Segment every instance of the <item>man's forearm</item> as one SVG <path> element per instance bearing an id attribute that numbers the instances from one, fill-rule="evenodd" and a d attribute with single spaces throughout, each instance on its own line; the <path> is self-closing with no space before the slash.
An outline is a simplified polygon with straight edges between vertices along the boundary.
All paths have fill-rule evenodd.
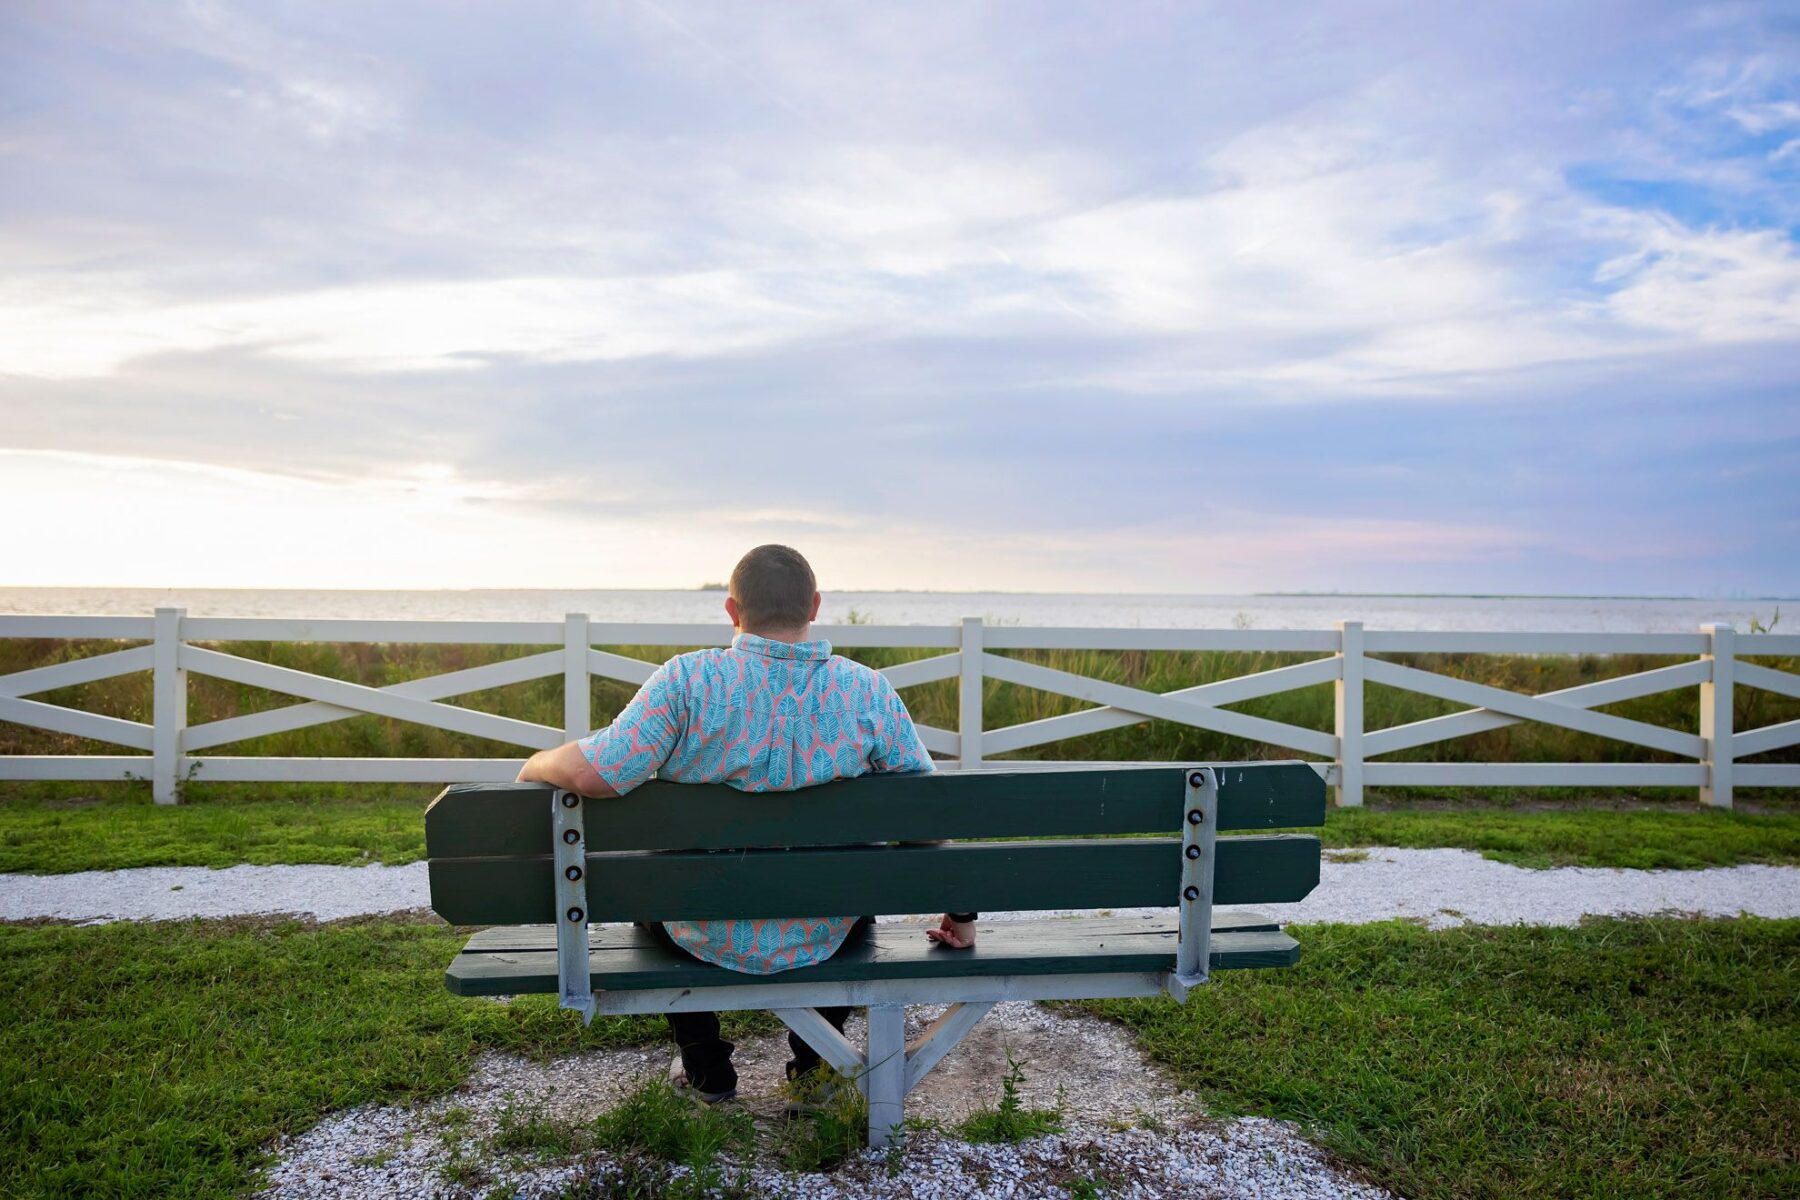
<path id="1" fill-rule="evenodd" d="M 537 752 L 528 759 L 517 776 L 518 782 L 540 782 L 595 798 L 613 798 L 618 794 L 614 788 L 596 773 L 581 751 L 578 743 L 571 742 L 556 748 Z"/>

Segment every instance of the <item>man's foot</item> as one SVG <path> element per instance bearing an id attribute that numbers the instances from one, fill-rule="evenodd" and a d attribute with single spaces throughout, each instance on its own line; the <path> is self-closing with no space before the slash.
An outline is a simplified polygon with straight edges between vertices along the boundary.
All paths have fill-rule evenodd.
<path id="1" fill-rule="evenodd" d="M 701 1091 L 690 1084 L 679 1053 L 677 1053 L 671 1063 L 668 1074 L 668 1082 L 677 1093 L 686 1096 L 708 1106 L 715 1106 L 737 1098 L 737 1089 L 733 1087 L 721 1091 L 711 1092 Z"/>

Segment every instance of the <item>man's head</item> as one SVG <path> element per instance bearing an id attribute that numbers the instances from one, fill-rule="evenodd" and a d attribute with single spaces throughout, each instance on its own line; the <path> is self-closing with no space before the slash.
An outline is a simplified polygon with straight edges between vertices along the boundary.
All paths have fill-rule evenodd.
<path id="1" fill-rule="evenodd" d="M 771 637 L 785 635 L 796 640 L 803 637 L 819 609 L 821 600 L 813 570 L 801 554 L 787 546 L 769 544 L 750 550 L 737 564 L 731 576 L 726 610 L 737 630 Z"/>

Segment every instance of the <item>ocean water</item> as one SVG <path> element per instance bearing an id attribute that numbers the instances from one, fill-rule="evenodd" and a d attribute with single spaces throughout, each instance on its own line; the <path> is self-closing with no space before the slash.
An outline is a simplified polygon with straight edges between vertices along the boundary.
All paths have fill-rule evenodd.
<path id="1" fill-rule="evenodd" d="M 932 592 L 826 592 L 820 621 L 837 624 L 850 617 L 885 624 L 951 625 L 967 617 L 1014 625 L 1149 628 L 1330 629 L 1337 620 L 1361 620 L 1368 628 L 1398 630 L 1577 632 L 1689 632 L 1708 622 L 1728 622 L 1747 632 L 1753 619 L 1768 624 L 1780 609 L 1782 633 L 1800 625 L 1800 600 L 1438 596 L 1292 595 L 1170 595 Z M 411 591 L 43 588 L 0 588 L 0 613 L 146 615 L 159 606 L 183 607 L 192 615 L 265 617 L 505 620 L 560 620 L 565 613 L 584 612 L 601 622 L 724 622 L 721 592 L 693 590 L 457 590 Z"/>

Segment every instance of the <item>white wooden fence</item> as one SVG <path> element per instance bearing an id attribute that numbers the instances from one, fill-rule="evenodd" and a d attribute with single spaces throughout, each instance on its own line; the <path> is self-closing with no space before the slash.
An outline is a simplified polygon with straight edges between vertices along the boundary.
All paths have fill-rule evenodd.
<path id="1" fill-rule="evenodd" d="M 1735 787 L 1800 787 L 1800 764 L 1752 764 L 1739 760 L 1800 743 L 1800 720 L 1745 731 L 1733 729 L 1733 693 L 1741 685 L 1800 699 L 1800 676 L 1742 660 L 1800 655 L 1800 635 L 1738 634 L 1728 625 L 1709 625 L 1692 634 L 1418 632 L 1368 630 L 1350 620 L 1320 631 L 1098 629 L 988 626 L 971 617 L 959 626 L 852 625 L 814 627 L 837 647 L 933 648 L 946 652 L 883 670 L 897 688 L 957 677 L 960 686 L 959 731 L 920 726 L 924 744 L 950 768 L 1061 740 L 1158 719 L 1241 737 L 1315 757 L 1341 805 L 1360 805 L 1364 787 L 1550 786 L 1695 787 L 1703 804 L 1729 808 Z M 590 675 L 639 685 L 657 665 L 595 649 L 594 644 L 666 646 L 724 645 L 732 632 L 721 624 L 593 624 L 581 613 L 559 622 L 304 620 L 191 617 L 167 607 L 149 617 L 0 616 L 0 637 L 143 640 L 149 644 L 0 677 L 0 720 L 123 746 L 133 755 L 0 755 L 0 778 L 35 780 L 150 779 L 157 803 L 175 803 L 184 780 L 439 782 L 510 780 L 523 759 L 296 758 L 203 753 L 245 739 L 373 714 L 535 749 L 553 746 L 590 730 Z M 545 645 L 546 652 L 375 689 L 222 653 L 193 643 L 228 641 Z M 1299 664 L 1159 694 L 993 654 L 1018 649 L 1299 652 L 1322 656 Z M 1684 763 L 1405 763 L 1380 761 L 1382 755 L 1525 721 L 1544 723 L 1692 759 Z M 1691 660 L 1542 695 L 1523 694 L 1435 674 L 1374 656 L 1418 652 L 1497 654 L 1642 654 Z M 147 670 L 154 672 L 154 720 L 146 724 L 29 699 L 46 691 Z M 565 681 L 561 728 L 484 713 L 442 702 L 476 691 L 560 674 Z M 305 703 L 189 727 L 186 687 L 191 672 L 300 697 Z M 996 729 L 983 728 L 982 686 L 990 678 L 1071 697 L 1098 707 Z M 1225 705 L 1326 682 L 1335 684 L 1335 731 L 1326 733 L 1227 710 Z M 1469 705 L 1465 711 L 1382 729 L 1365 728 L 1363 691 L 1372 682 Z M 1692 686 L 1699 690 L 1699 735 L 1592 711 L 1604 705 Z"/>

